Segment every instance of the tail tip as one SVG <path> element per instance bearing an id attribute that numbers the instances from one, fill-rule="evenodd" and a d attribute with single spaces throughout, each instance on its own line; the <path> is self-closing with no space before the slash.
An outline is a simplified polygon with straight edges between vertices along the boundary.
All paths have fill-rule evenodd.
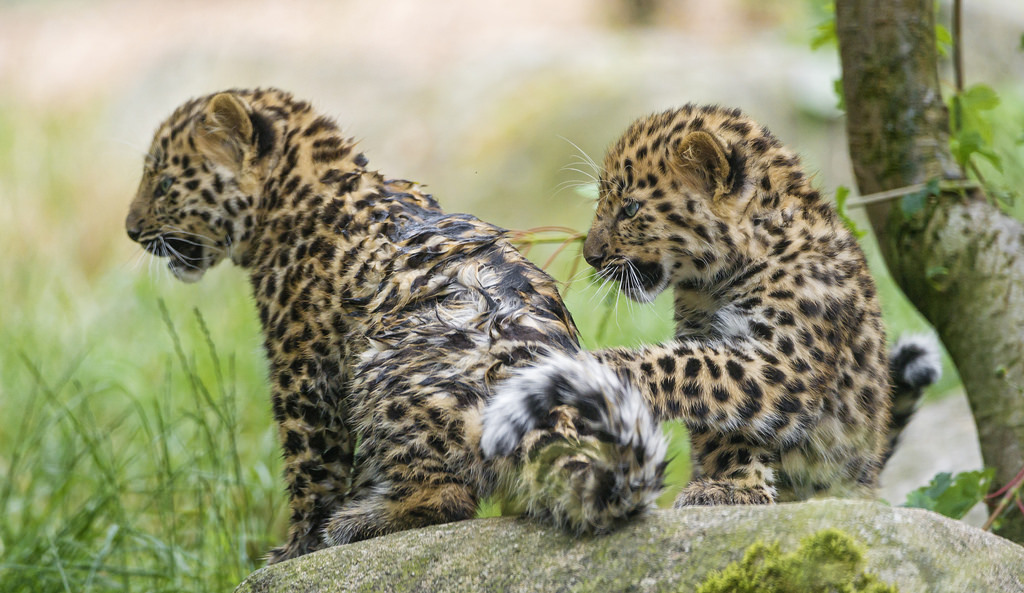
<path id="1" fill-rule="evenodd" d="M 573 357 L 558 353 L 542 357 L 535 365 L 518 370 L 500 385 L 484 411 L 481 449 L 485 457 L 510 455 L 527 432 L 544 423 L 554 406 L 567 405 L 576 408 L 583 422 L 613 436 L 619 445 L 640 447 L 655 456 L 664 438 L 637 390 L 623 381 L 609 368 L 588 356 Z"/>
<path id="2" fill-rule="evenodd" d="M 507 456 L 513 451 L 522 437 L 523 434 L 510 425 L 501 425 L 497 422 L 488 422 L 485 420 L 484 428 L 481 439 L 481 451 L 485 459 L 501 456 Z"/>
<path id="3" fill-rule="evenodd" d="M 914 389 L 920 389 L 936 383 L 942 376 L 942 368 L 940 354 L 940 347 L 937 337 L 933 334 L 905 334 L 899 338 L 890 353 L 890 364 L 894 382 L 905 385 Z"/>

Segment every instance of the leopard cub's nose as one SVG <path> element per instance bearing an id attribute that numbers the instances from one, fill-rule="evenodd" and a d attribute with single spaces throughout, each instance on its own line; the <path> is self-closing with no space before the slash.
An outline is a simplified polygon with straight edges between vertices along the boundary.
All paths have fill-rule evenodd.
<path id="1" fill-rule="evenodd" d="M 603 263 L 608 246 L 607 242 L 602 239 L 592 232 L 587 237 L 584 243 L 583 250 L 583 255 L 585 260 L 588 264 L 596 269 L 600 269 Z"/>
<path id="2" fill-rule="evenodd" d="M 587 263 L 591 266 L 599 269 L 604 259 L 603 253 L 593 254 L 584 253 L 584 258 Z"/>
<path id="3" fill-rule="evenodd" d="M 129 214 L 125 222 L 126 233 L 132 241 L 137 241 L 141 235 L 142 231 L 141 226 L 137 218 L 131 214 Z"/>

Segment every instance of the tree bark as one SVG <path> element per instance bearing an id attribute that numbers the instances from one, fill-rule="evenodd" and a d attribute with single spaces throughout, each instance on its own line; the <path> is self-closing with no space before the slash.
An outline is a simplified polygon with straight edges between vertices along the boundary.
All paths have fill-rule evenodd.
<path id="1" fill-rule="evenodd" d="M 935 327 L 960 373 L 977 426 L 985 466 L 996 468 L 995 488 L 1010 481 L 1024 465 L 1024 227 L 985 200 L 979 191 L 967 198 L 953 191 L 930 197 L 921 208 L 908 198 L 869 205 L 868 214 L 890 271 L 911 301 Z M 948 116 L 939 88 L 933 0 L 837 0 L 836 12 L 851 159 L 862 195 L 936 180 L 963 177 L 949 150 Z M 1011 509 L 995 532 L 1024 544 L 1024 515 Z M 941 427 L 936 427 L 936 438 L 941 438 Z"/>

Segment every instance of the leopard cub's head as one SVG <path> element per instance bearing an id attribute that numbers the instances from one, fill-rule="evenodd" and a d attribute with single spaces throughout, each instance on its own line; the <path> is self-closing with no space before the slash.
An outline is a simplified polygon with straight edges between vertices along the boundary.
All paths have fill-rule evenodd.
<path id="1" fill-rule="evenodd" d="M 584 257 L 602 279 L 618 281 L 623 294 L 639 302 L 651 302 L 662 290 L 683 282 L 710 281 L 743 251 L 743 227 L 750 221 L 754 190 L 762 190 L 750 181 L 757 162 L 769 162 L 782 147 L 772 135 L 737 110 L 688 106 L 637 120 L 607 153 L 601 175 L 596 214 L 584 246 Z"/>
<path id="2" fill-rule="evenodd" d="M 237 260 L 252 234 L 256 221 L 256 208 L 261 188 L 259 159 L 272 142 L 273 132 L 264 119 L 248 105 L 245 91 L 230 91 L 193 100 L 181 106 L 158 128 L 146 158 L 142 178 L 125 223 L 128 236 L 156 256 L 169 258 L 168 267 L 177 279 L 187 282 L 197 282 L 208 269 L 226 257 Z"/>

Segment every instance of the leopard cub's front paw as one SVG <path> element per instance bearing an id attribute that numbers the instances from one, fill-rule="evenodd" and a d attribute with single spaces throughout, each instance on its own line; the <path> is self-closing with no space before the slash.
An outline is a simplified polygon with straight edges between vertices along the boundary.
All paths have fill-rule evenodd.
<path id="1" fill-rule="evenodd" d="M 727 481 L 699 480 L 687 486 L 677 497 L 673 505 L 674 508 L 695 506 L 770 504 L 774 502 L 774 488 L 766 485 L 760 486 L 745 486 Z"/>

